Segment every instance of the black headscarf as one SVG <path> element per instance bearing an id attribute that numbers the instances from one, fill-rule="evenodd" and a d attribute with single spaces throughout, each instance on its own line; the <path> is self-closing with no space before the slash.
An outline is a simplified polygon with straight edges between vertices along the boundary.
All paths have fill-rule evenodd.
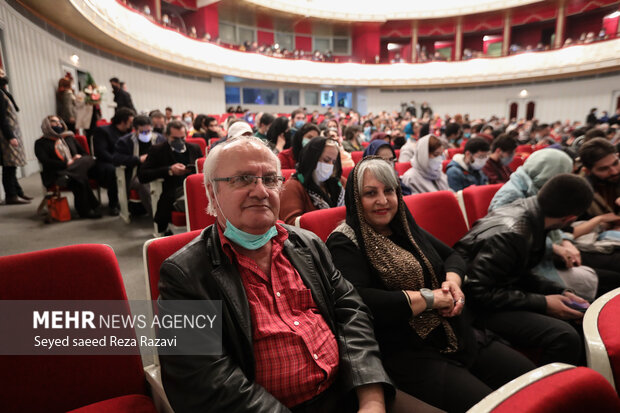
<path id="1" fill-rule="evenodd" d="M 303 146 L 303 137 L 309 132 L 315 130 L 320 136 L 320 130 L 318 126 L 314 124 L 310 123 L 306 123 L 300 128 L 296 131 L 292 138 L 291 143 L 293 155 L 295 161 L 299 162 L 300 158 L 300 154 L 302 150 Z"/>
<path id="2" fill-rule="evenodd" d="M 340 152 L 334 164 L 334 172 L 330 178 L 324 182 L 327 191 L 327 195 L 316 182 L 313 178 L 313 173 L 326 145 L 328 138 L 322 137 L 315 137 L 302 149 L 294 178 L 298 180 L 305 188 L 318 194 L 332 207 L 337 206 L 340 194 L 343 189 L 340 181 L 342 173 L 342 169 L 340 157 Z"/>

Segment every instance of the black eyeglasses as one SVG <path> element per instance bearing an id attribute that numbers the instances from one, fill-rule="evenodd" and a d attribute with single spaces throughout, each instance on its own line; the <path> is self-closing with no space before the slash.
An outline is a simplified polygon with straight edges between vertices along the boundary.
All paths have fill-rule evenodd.
<path id="1" fill-rule="evenodd" d="M 242 175 L 237 176 L 229 177 L 212 178 L 212 181 L 217 182 L 228 182 L 232 186 L 236 188 L 243 188 L 258 182 L 258 178 L 262 180 L 264 186 L 270 189 L 276 189 L 280 187 L 285 180 L 284 176 L 270 175 L 262 176 Z"/>

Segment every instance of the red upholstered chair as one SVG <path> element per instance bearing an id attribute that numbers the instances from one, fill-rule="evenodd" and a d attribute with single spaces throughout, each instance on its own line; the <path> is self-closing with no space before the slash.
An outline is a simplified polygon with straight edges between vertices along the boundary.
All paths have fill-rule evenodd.
<path id="1" fill-rule="evenodd" d="M 296 219 L 295 226 L 303 228 L 315 233 L 318 236 L 324 241 L 326 241 L 329 235 L 346 217 L 346 207 L 343 206 L 333 208 L 317 210 L 305 213 Z"/>
<path id="2" fill-rule="evenodd" d="M 201 150 L 203 155 L 206 155 L 207 151 L 207 147 L 206 142 L 204 139 L 200 138 L 186 138 L 186 142 L 195 144 L 199 146 Z"/>
<path id="3" fill-rule="evenodd" d="M 443 161 L 442 162 L 442 170 L 445 174 L 446 172 L 447 166 L 451 161 L 451 159 L 447 159 Z"/>
<path id="4" fill-rule="evenodd" d="M 96 125 L 97 127 L 109 125 L 111 122 L 106 119 L 104 119 L 102 118 L 96 122 Z"/>
<path id="5" fill-rule="evenodd" d="M 348 167 L 344 167 L 342 170 L 342 177 L 344 177 L 348 179 L 350 172 L 353 170 L 354 166 L 350 166 Z"/>
<path id="6" fill-rule="evenodd" d="M 362 143 L 361 141 L 361 146 L 365 148 L 369 146 L 369 142 L 363 141 Z"/>
<path id="7" fill-rule="evenodd" d="M 395 169 L 398 175 L 398 176 L 402 176 L 407 170 L 411 168 L 411 163 L 409 162 L 396 162 L 395 165 Z"/>
<path id="8" fill-rule="evenodd" d="M 208 201 L 204 184 L 202 174 L 194 174 L 187 177 L 184 182 L 185 204 L 187 226 L 187 230 L 191 231 L 205 228 L 215 222 L 215 217 L 211 215 L 207 214 L 206 210 L 208 205 Z"/>
<path id="9" fill-rule="evenodd" d="M 183 233 L 166 237 L 151 239 L 145 242 L 143 249 L 143 257 L 145 268 L 145 283 L 148 289 L 147 294 L 151 300 L 156 300 L 159 296 L 158 284 L 159 280 L 160 268 L 163 262 L 170 256 L 183 247 L 202 232 L 201 229 L 189 232 Z"/>
<path id="10" fill-rule="evenodd" d="M 523 144 L 525 145 L 518 145 L 515 151 L 517 154 L 521 153 L 530 154 L 534 152 L 534 148 L 533 145 L 527 144 Z"/>
<path id="11" fill-rule="evenodd" d="M 291 179 L 289 178 L 297 171 L 294 169 L 282 169 L 281 172 L 282 176 L 286 179 L 285 180 Z"/>
<path id="12" fill-rule="evenodd" d="M 209 141 L 209 147 L 210 147 L 220 139 L 221 138 L 211 138 Z"/>
<path id="13" fill-rule="evenodd" d="M 620 400 L 614 390 L 602 376 L 593 370 L 583 367 L 577 367 L 560 363 L 552 363 L 529 372 L 519 377 L 496 390 L 470 409 L 467 413 L 555 413 L 578 412 L 620 412 Z"/>
<path id="14" fill-rule="evenodd" d="M 396 157 L 396 159 L 398 159 L 400 154 L 400 149 L 396 149 L 394 150 Z"/>
<path id="15" fill-rule="evenodd" d="M 350 153 L 352 159 L 355 164 L 359 163 L 359 162 L 363 157 L 363 151 L 354 151 Z"/>
<path id="16" fill-rule="evenodd" d="M 454 156 L 455 154 L 459 154 L 464 153 L 464 149 L 460 148 L 449 148 L 446 150 L 447 152 L 446 160 L 451 160 Z"/>
<path id="17" fill-rule="evenodd" d="M 74 136 L 76 140 L 82 147 L 85 150 L 88 155 L 90 155 L 90 148 L 88 144 L 88 140 L 87 140 L 86 136 L 77 134 Z"/>
<path id="18" fill-rule="evenodd" d="M 477 220 L 487 215 L 489 205 L 495 194 L 504 184 L 492 184 L 494 185 L 470 186 L 459 192 L 458 197 L 462 197 L 462 201 L 465 209 L 464 210 L 469 227 L 471 228 Z"/>
<path id="19" fill-rule="evenodd" d="M 467 233 L 467 226 L 461 210 L 454 194 L 450 191 L 439 191 L 433 192 L 409 195 L 402 198 L 419 226 L 427 231 L 451 247 Z"/>
<path id="20" fill-rule="evenodd" d="M 201 157 L 203 158 L 198 158 L 196 161 L 196 170 L 198 174 L 202 174 L 204 170 L 204 163 L 206 159 L 206 157 Z"/>
<path id="21" fill-rule="evenodd" d="M 589 367 L 595 370 L 603 376 L 616 390 L 620 389 L 620 287 L 605 294 L 597 299 L 588 309 L 585 315 L 583 323 L 584 333 L 586 344 L 586 354 Z"/>
<path id="22" fill-rule="evenodd" d="M 1 369 L 0 378 L 0 410 L 8 412 L 64 412 L 82 407 L 81 412 L 113 411 L 118 412 L 157 412 L 151 398 L 146 397 L 147 391 L 145 376 L 140 355 L 134 355 L 0 356 Z M 113 250 L 108 246 L 96 244 L 84 244 L 0 257 L 0 300 L 127 300 L 122 277 Z M 3 339 L 8 339 L 10 335 L 3 331 Z"/>

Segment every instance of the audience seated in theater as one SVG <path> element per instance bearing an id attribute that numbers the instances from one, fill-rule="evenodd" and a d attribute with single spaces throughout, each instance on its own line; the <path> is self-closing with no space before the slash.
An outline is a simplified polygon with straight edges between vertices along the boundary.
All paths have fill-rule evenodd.
<path id="1" fill-rule="evenodd" d="M 290 136 L 289 119 L 285 115 L 274 120 L 267 129 L 266 136 L 267 143 L 274 154 L 278 155 L 285 150 L 290 150 L 292 143 L 292 139 Z M 287 169 L 293 169 L 292 167 Z"/>
<path id="2" fill-rule="evenodd" d="M 393 148 L 390 143 L 382 139 L 376 139 L 369 144 L 364 151 L 363 156 L 378 156 L 384 160 L 388 162 L 394 167 L 396 160 L 396 154 Z M 411 191 L 409 187 L 405 186 L 399 179 L 401 191 L 404 195 L 410 195 Z M 396 171 L 394 171 L 394 172 L 396 176 Z"/>
<path id="3" fill-rule="evenodd" d="M 426 136 L 420 134 L 421 126 L 418 122 L 414 122 L 412 121 L 405 126 L 404 130 L 406 137 L 406 141 L 404 145 L 400 148 L 400 152 L 398 162 L 410 162 L 414 155 L 417 143 L 418 138 L 421 136 Z"/>
<path id="4" fill-rule="evenodd" d="M 259 138 L 266 142 L 267 140 L 267 132 L 272 123 L 274 122 L 275 118 L 272 114 L 265 112 L 256 117 L 256 131 L 253 135 Z"/>
<path id="5" fill-rule="evenodd" d="M 296 217 L 313 210 L 330 208 L 344 205 L 344 185 L 347 179 L 342 176 L 339 148 L 337 141 L 322 137 L 318 137 L 311 140 L 302 150 L 295 174 L 285 182 L 281 195 L 280 219 L 289 224 L 294 224 Z"/>
<path id="6" fill-rule="evenodd" d="M 421 193 L 445 190 L 450 190 L 445 173 L 442 170 L 444 158 L 443 152 L 444 148 L 440 139 L 433 135 L 427 135 L 419 140 L 417 146 L 417 150 L 410 161 L 412 166 L 401 178 L 403 185 L 410 189 L 410 193 Z"/>
<path id="7" fill-rule="evenodd" d="M 157 110 L 153 110 L 148 114 L 151 120 L 152 128 L 153 132 L 157 133 L 163 136 L 165 129 L 165 115 L 161 111 Z"/>
<path id="8" fill-rule="evenodd" d="M 498 387 L 534 368 L 533 362 L 481 331 L 474 331 L 467 316 L 461 314 L 464 309 L 465 297 L 460 288 L 466 269 L 465 262 L 455 251 L 419 227 L 404 203 L 397 179 L 390 164 L 379 158 L 364 158 L 354 169 L 346 187 L 346 222 L 337 227 L 326 241 L 336 267 L 357 289 L 373 315 L 375 331 L 386 369 L 395 382 L 398 388 L 426 402 L 445 410 L 464 412 Z"/>
<path id="9" fill-rule="evenodd" d="M 166 142 L 151 146 L 142 167 L 138 169 L 138 176 L 141 183 L 145 184 L 163 178 L 162 193 L 157 204 L 154 220 L 157 225 L 157 233 L 167 235 L 173 234 L 168 226 L 171 221 L 172 210 L 184 210 L 184 204 L 176 201 L 183 197 L 183 182 L 188 175 L 196 171 L 192 167 L 197 159 L 203 156 L 201 150 L 198 145 L 185 142 L 186 134 L 186 128 L 183 122 L 175 120 L 167 123 L 165 134 Z"/>
<path id="10" fill-rule="evenodd" d="M 446 125 L 444 134 L 440 138 L 442 142 L 446 148 L 460 148 L 463 137 L 462 130 L 460 124 L 453 122 Z"/>
<path id="11" fill-rule="evenodd" d="M 348 152 L 361 151 L 364 149 L 361 143 L 363 140 L 362 135 L 363 135 L 361 127 L 357 125 L 352 125 L 345 128 L 344 139 L 342 144 L 344 149 Z"/>
<path id="12" fill-rule="evenodd" d="M 294 132 L 294 128 L 290 128 L 289 133 L 292 134 L 291 146 L 289 148 L 282 150 L 278 153 L 278 157 L 280 160 L 282 169 L 295 169 L 297 164 L 300 160 L 300 153 L 303 147 L 304 147 L 313 139 L 320 135 L 320 130 L 317 125 L 311 123 L 307 123 L 300 126 Z"/>
<path id="13" fill-rule="evenodd" d="M 540 366 L 553 362 L 562 362 L 575 365 L 582 362 L 583 344 L 577 329 L 567 321 L 580 321 L 584 314 L 570 306 L 588 306 L 587 301 L 556 283 L 532 274 L 532 269 L 541 262 L 545 253 L 546 233 L 550 230 L 564 228 L 584 212 L 592 200 L 592 190 L 583 178 L 569 174 L 560 174 L 549 180 L 540 190 L 536 196 L 518 200 L 509 205 L 497 209 L 478 221 L 465 237 L 456 244 L 455 248 L 468 262 L 466 282 L 464 288 L 468 301 L 477 312 L 479 325 L 495 333 L 515 346 L 540 352 L 537 361 Z"/>
<path id="14" fill-rule="evenodd" d="M 298 108 L 291 113 L 290 120 L 290 124 L 291 134 L 294 134 L 306 124 L 306 115 L 304 109 Z"/>
<path id="15" fill-rule="evenodd" d="M 596 296 L 601 295 L 597 291 L 601 280 L 618 278 L 615 274 L 581 265 L 580 254 L 570 240 L 565 237 L 560 228 L 547 232 L 546 252 L 539 264 L 533 268 L 531 272 L 572 290 L 588 300 L 593 300 Z M 547 181 L 557 175 L 571 173 L 573 168 L 573 163 L 571 158 L 561 150 L 553 149 L 543 149 L 533 153 L 517 171 L 512 174 L 508 182 L 500 188 L 491 201 L 488 211 L 491 211 L 520 199 L 535 196 Z"/>
<path id="16" fill-rule="evenodd" d="M 343 139 L 338 133 L 336 128 L 329 128 L 321 132 L 323 133 L 321 135 L 338 142 L 340 155 L 341 164 L 342 168 L 346 168 L 350 167 L 352 168 L 355 164 L 350 153 L 346 151 L 342 145 Z"/>
<path id="17" fill-rule="evenodd" d="M 87 155 L 85 151 L 75 139 L 73 133 L 68 131 L 63 121 L 56 116 L 49 116 L 43 119 L 41 127 L 43 136 L 35 141 L 35 154 L 42 167 L 41 176 L 43 185 L 47 188 L 57 185 L 61 187 L 67 187 L 72 191 L 74 198 L 74 206 L 79 216 L 83 218 L 100 218 L 99 202 L 90 188 L 88 175 L 94 165 L 95 161 L 93 157 Z"/>
<path id="18" fill-rule="evenodd" d="M 116 142 L 123 136 L 131 131 L 135 112 L 128 108 L 119 108 L 111 120 L 111 124 L 98 127 L 93 131 L 93 154 L 96 159 L 95 169 L 97 180 L 101 186 L 106 187 L 109 201 L 109 211 L 110 215 L 118 215 L 120 211 L 118 197 L 118 193 L 114 162 L 113 158 Z"/>
<path id="19" fill-rule="evenodd" d="M 211 356 L 160 356 L 164 389 L 173 409 L 177 413 L 201 411 L 312 412 L 339 413 L 359 410 L 398 412 L 437 412 L 437 410 L 395 389 L 383 367 L 367 308 L 353 287 L 333 266 L 329 252 L 319 238 L 307 231 L 277 223 L 281 180 L 277 179 L 281 173 L 276 156 L 257 137 L 242 138 L 223 143 L 208 154 L 205 164 L 205 180 L 210 214 L 217 216 L 217 223 L 206 228 L 199 237 L 162 264 L 160 284 L 160 312 L 168 306 L 168 300 L 222 300 L 222 311 L 230 321 L 223 330 L 221 354 Z M 251 203 L 264 205 L 264 208 L 246 208 Z"/>
<path id="20" fill-rule="evenodd" d="M 205 140 L 208 147 L 209 143 L 207 133 L 208 127 L 207 122 L 208 116 L 203 114 L 198 114 L 195 118 L 191 129 L 189 132 L 189 136 L 193 138 L 201 138 Z"/>
<path id="21" fill-rule="evenodd" d="M 517 144 L 515 139 L 506 134 L 501 134 L 491 143 L 491 152 L 482 172 L 487 176 L 489 185 L 490 184 L 504 183 L 508 181 L 512 172 L 508 166 L 513 161 Z"/>
<path id="22" fill-rule="evenodd" d="M 479 137 L 468 140 L 464 148 L 464 153 L 455 155 L 447 166 L 446 171 L 449 186 L 455 192 L 466 188 L 471 185 L 483 185 L 487 184 L 487 178 L 482 171 L 488 159 L 490 147 L 486 139 Z"/>
<path id="23" fill-rule="evenodd" d="M 150 118 L 144 115 L 139 115 L 134 118 L 133 125 L 134 131 L 122 137 L 116 142 L 113 160 L 115 166 L 125 165 L 125 180 L 127 187 L 118 189 L 127 191 L 128 199 L 130 190 L 136 190 L 139 195 L 141 203 L 147 213 L 152 217 L 152 209 L 150 193 L 150 185 L 141 183 L 138 178 L 138 171 L 145 162 L 149 150 L 152 145 L 163 143 L 167 140 L 161 134 L 152 131 L 151 121 Z M 143 211 L 129 211 L 133 213 L 145 212 Z"/>

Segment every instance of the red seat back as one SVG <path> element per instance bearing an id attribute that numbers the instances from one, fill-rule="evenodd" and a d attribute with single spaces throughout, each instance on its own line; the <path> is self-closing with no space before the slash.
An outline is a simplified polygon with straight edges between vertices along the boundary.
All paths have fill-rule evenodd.
<path id="1" fill-rule="evenodd" d="M 312 211 L 301 215 L 299 222 L 299 226 L 314 233 L 324 241 L 326 241 L 329 235 L 346 217 L 346 207 L 343 206 Z"/>
<path id="2" fill-rule="evenodd" d="M 355 164 L 359 163 L 359 162 L 363 157 L 363 151 L 354 151 L 350 153 L 352 159 Z"/>
<path id="3" fill-rule="evenodd" d="M 351 171 L 353 170 L 354 166 L 350 166 L 348 167 L 343 167 L 342 170 L 342 177 L 348 179 L 349 176 Z"/>
<path id="4" fill-rule="evenodd" d="M 396 149 L 394 150 L 396 158 L 397 159 L 398 159 L 400 155 L 400 149 Z"/>
<path id="5" fill-rule="evenodd" d="M 364 141 L 362 142 L 361 143 L 362 147 L 366 148 L 367 147 L 369 146 L 369 142 Z"/>
<path id="6" fill-rule="evenodd" d="M 90 148 L 86 136 L 76 134 L 75 137 L 76 140 L 82 147 L 86 152 L 89 156 L 90 154 Z"/>
<path id="7" fill-rule="evenodd" d="M 445 159 L 447 160 L 442 161 L 442 170 L 445 174 L 446 173 L 447 165 L 452 161 L 449 159 Z"/>
<path id="8" fill-rule="evenodd" d="M 160 267 L 165 260 L 200 234 L 202 230 L 197 230 L 166 237 L 152 239 L 147 241 L 144 245 L 143 253 L 150 289 L 150 299 L 155 300 L 159 297 L 158 283 L 160 276 Z"/>
<path id="9" fill-rule="evenodd" d="M 296 171 L 295 169 L 282 169 L 281 171 L 281 175 L 286 179 L 284 180 L 289 180 L 290 178 Z"/>
<path id="10" fill-rule="evenodd" d="M 620 399 L 608 382 L 599 373 L 584 367 L 577 367 L 551 374 L 533 382 L 511 395 L 490 412 L 497 413 L 509 413 L 518 412 L 541 413 L 590 412 L 620 412 Z"/>
<path id="11" fill-rule="evenodd" d="M 473 185 L 466 188 L 462 191 L 464 206 L 470 228 L 472 227 L 477 220 L 487 215 L 489 205 L 495 194 L 502 186 L 504 184 L 494 184 L 492 185 L 487 185 L 477 186 Z"/>
<path id="12" fill-rule="evenodd" d="M 202 174 L 204 170 L 204 163 L 206 159 L 206 157 L 201 157 L 203 158 L 199 158 L 196 160 L 197 172 L 197 173 Z"/>
<path id="13" fill-rule="evenodd" d="M 403 198 L 405 203 L 419 226 L 427 231 L 447 245 L 452 246 L 467 233 L 467 227 L 462 213 L 455 195 L 450 191 L 438 191 L 433 192 L 409 195 Z"/>
<path id="14" fill-rule="evenodd" d="M 534 152 L 534 148 L 533 145 L 527 144 L 523 144 L 525 145 L 518 145 L 515 151 L 517 153 L 525 153 L 530 154 Z"/>
<path id="15" fill-rule="evenodd" d="M 129 394 L 145 394 L 146 390 L 141 358 L 137 355 L 78 355 L 58 356 L 1 356 L 0 390 L 1 410 L 8 412 L 61 412 L 81 407 L 99 401 Z M 122 277 L 114 252 L 110 247 L 98 244 L 82 244 L 8 256 L 0 257 L 0 300 L 127 300 Z M 9 339 L 4 331 L 3 339 Z"/>
<path id="16" fill-rule="evenodd" d="M 206 142 L 204 139 L 200 138 L 186 138 L 186 142 L 195 144 L 199 146 L 202 152 L 203 156 L 206 155 L 207 147 Z"/>
<path id="17" fill-rule="evenodd" d="M 411 168 L 411 163 L 409 162 L 396 162 L 395 165 L 395 169 L 398 175 L 398 176 L 402 176 L 405 172 Z"/>
<path id="18" fill-rule="evenodd" d="M 602 308 L 598 317 L 598 329 L 608 355 L 615 383 L 616 389 L 620 389 L 620 328 L 617 327 L 620 325 L 620 293 L 614 297 Z"/>
<path id="19" fill-rule="evenodd" d="M 519 155 L 515 155 L 515 156 L 512 162 L 508 165 L 509 169 L 513 172 L 520 166 L 523 165 L 524 162 L 527 157 L 526 157 Z"/>
<path id="20" fill-rule="evenodd" d="M 446 159 L 449 160 L 451 160 L 454 156 L 456 154 L 460 154 L 464 153 L 464 149 L 462 148 L 448 148 L 447 151 L 447 155 Z"/>
<path id="21" fill-rule="evenodd" d="M 202 229 L 214 223 L 216 218 L 211 215 L 207 214 L 206 210 L 208 206 L 208 202 L 202 174 L 194 174 L 187 177 L 184 181 L 186 201 L 186 215 L 189 231 Z"/>

